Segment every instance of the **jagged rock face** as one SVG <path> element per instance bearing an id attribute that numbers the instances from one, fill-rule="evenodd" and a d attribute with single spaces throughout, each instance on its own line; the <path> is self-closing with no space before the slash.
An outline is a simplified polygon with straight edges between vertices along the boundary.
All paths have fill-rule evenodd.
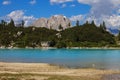
<path id="1" fill-rule="evenodd" d="M 39 27 L 47 27 L 47 19 L 45 18 L 41 18 L 39 19 L 32 24 L 32 26 Z"/>
<path id="2" fill-rule="evenodd" d="M 60 24 L 63 28 L 64 29 L 72 27 L 71 26 L 71 21 L 67 18 L 64 16 L 60 15 L 56 15 L 49 18 L 50 19 L 42 18 L 38 20 L 33 23 L 33 26 L 38 27 L 45 27 L 51 29 L 59 30 L 59 28 Z"/>

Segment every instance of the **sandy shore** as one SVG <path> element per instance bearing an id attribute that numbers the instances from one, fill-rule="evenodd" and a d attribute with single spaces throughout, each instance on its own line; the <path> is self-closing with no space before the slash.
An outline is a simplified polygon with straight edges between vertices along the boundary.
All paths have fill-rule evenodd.
<path id="1" fill-rule="evenodd" d="M 75 77 L 81 77 L 85 78 L 83 77 L 87 78 L 87 77 L 91 78 L 94 80 L 98 80 L 99 77 L 99 79 L 104 75 L 119 74 L 120 72 L 120 71 L 107 70 L 103 70 L 89 69 L 74 69 L 62 68 L 58 66 L 51 65 L 42 63 L 10 63 L 0 62 L 0 74 L 7 74 L 5 73 L 10 74 L 28 74 L 43 75 L 50 75 L 48 76 L 47 77 L 47 78 L 51 76 L 56 76 L 54 75 L 59 76 L 63 76 L 72 77 L 70 76 Z M 95 79 L 92 78 L 97 78 Z M 38 80 L 40 79 L 35 79 Z"/>

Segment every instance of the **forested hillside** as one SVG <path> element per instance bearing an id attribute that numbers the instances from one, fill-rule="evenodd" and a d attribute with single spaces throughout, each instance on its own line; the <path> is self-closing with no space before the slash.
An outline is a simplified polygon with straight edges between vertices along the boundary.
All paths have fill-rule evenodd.
<path id="1" fill-rule="evenodd" d="M 95 46 L 104 46 L 112 44 L 115 44 L 116 43 L 114 39 L 114 35 L 113 35 L 107 31 L 106 32 L 106 27 L 104 21 L 100 26 L 96 26 L 93 20 L 92 23 L 85 22 L 87 23 L 84 24 L 79 26 L 79 25 L 76 26 L 65 30 L 62 32 L 62 36 L 63 40 L 65 40 L 67 42 L 68 46 L 85 46 L 87 47 L 92 46 L 90 47 Z"/>
<path id="2" fill-rule="evenodd" d="M 3 20 L 1 21 L 0 26 L 0 46 L 11 47 L 9 46 L 16 47 L 23 47 L 21 48 L 30 47 L 41 47 L 41 42 L 48 42 L 49 46 L 54 47 L 62 48 L 63 47 L 102 47 L 107 46 L 116 45 L 115 36 L 110 33 L 107 30 L 106 32 L 106 27 L 104 21 L 100 26 L 96 26 L 93 20 L 90 24 L 88 21 L 84 24 L 83 25 L 79 25 L 79 23 L 77 20 L 76 26 L 63 30 L 62 26 L 60 24 L 59 28 L 60 30 L 58 31 L 50 29 L 38 27 L 31 26 L 27 27 L 24 27 L 24 21 L 20 22 L 22 23 L 18 25 L 20 26 L 15 26 L 14 22 L 11 18 L 11 21 L 8 23 Z"/>

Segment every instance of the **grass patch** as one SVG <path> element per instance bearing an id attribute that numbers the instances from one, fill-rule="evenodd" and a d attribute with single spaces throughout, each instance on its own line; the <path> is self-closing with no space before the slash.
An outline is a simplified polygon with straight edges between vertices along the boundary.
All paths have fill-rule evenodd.
<path id="1" fill-rule="evenodd" d="M 35 74 L 23 73 L 17 74 L 13 74 L 3 73 L 5 74 L 0 74 L 0 80 L 100 80 L 100 76 L 99 78 L 94 76 L 94 78 L 88 77 L 90 76 L 82 77 L 68 76 L 64 76 L 54 75 L 49 75 Z M 42 77 L 45 77 L 45 79 L 38 79 Z M 36 79 L 36 77 L 37 77 L 37 78 Z M 47 77 L 47 78 L 46 79 L 46 77 Z"/>
<path id="2" fill-rule="evenodd" d="M 78 77 L 66 76 L 52 76 L 49 78 L 45 80 L 100 80 L 100 78 L 94 77 L 96 78 L 86 77 Z"/>
<path id="3" fill-rule="evenodd" d="M 38 79 L 34 79 L 37 77 L 41 78 L 42 77 L 47 77 L 47 75 L 45 76 L 46 75 L 34 74 L 25 73 L 15 74 L 4 73 L 0 74 L 0 80 L 40 80 Z"/>

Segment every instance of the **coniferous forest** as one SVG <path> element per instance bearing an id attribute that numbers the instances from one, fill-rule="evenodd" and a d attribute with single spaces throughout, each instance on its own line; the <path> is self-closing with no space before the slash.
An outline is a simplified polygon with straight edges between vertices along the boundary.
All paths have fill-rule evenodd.
<path id="1" fill-rule="evenodd" d="M 76 22 L 76 26 L 63 30 L 61 24 L 59 28 L 60 30 L 58 31 L 41 27 L 33 27 L 35 26 L 24 27 L 24 21 L 20 21 L 22 22 L 17 26 L 15 26 L 14 22 L 11 18 L 11 21 L 8 23 L 3 20 L 1 20 L 0 27 L 0 46 L 8 47 L 12 46 L 13 47 L 25 48 L 26 47 L 31 47 L 36 48 L 34 47 L 39 47 L 43 46 L 40 44 L 43 42 L 48 42 L 50 48 L 51 47 L 56 47 L 60 48 L 71 47 L 119 47 L 119 45 L 117 45 L 118 40 L 119 42 L 120 36 L 119 34 L 117 37 L 112 34 L 106 30 L 105 22 L 104 22 L 98 26 L 92 21 L 90 24 L 87 20 L 83 25 L 79 25 L 79 21 Z"/>

